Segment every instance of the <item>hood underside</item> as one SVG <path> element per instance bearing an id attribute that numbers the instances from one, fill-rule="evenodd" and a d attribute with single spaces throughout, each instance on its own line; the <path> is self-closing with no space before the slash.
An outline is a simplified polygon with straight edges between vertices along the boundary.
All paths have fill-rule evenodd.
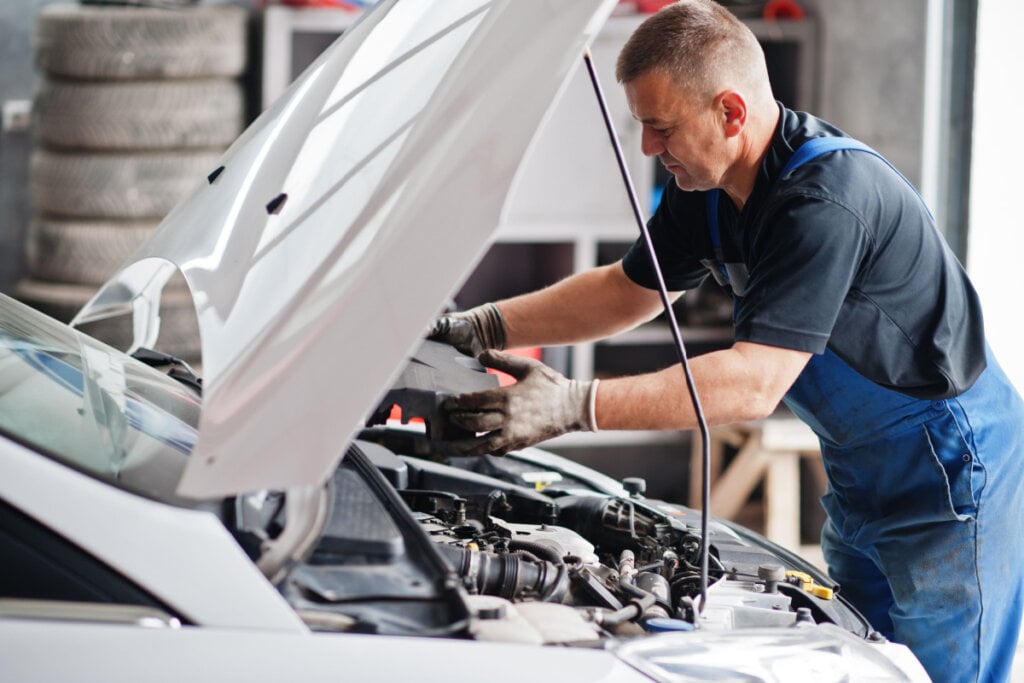
<path id="1" fill-rule="evenodd" d="M 181 495 L 202 498 L 323 483 L 340 460 L 346 443 L 369 416 L 442 305 L 468 275 L 500 225 L 513 181 L 538 127 L 615 2 L 611 0 L 556 2 L 541 0 L 402 0 L 383 2 L 325 52 L 227 151 L 220 164 L 163 222 L 156 233 L 78 315 L 76 323 L 131 312 L 136 346 L 151 346 L 158 335 L 157 303 L 164 284 L 177 269 L 184 274 L 196 306 L 201 338 L 205 394 L 198 441 L 178 490 Z"/>

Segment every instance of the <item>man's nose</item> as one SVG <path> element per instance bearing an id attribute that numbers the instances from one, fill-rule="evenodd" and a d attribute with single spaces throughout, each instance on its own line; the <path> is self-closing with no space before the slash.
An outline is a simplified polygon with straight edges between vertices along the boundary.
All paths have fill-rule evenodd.
<path id="1" fill-rule="evenodd" d="M 641 135 L 641 151 L 646 156 L 655 156 L 661 153 L 664 149 L 659 136 L 646 125 L 643 125 Z"/>

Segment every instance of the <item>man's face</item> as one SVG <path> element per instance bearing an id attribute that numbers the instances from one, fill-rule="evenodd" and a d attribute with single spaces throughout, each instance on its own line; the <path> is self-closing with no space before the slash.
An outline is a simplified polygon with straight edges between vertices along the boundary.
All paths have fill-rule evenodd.
<path id="1" fill-rule="evenodd" d="M 698 102 L 681 90 L 668 75 L 656 71 L 647 73 L 623 85 L 631 113 L 642 125 L 641 149 L 646 156 L 656 156 L 674 177 L 679 188 L 685 191 L 706 190 L 722 186 L 728 164 L 725 153 L 726 139 L 712 102 Z"/>

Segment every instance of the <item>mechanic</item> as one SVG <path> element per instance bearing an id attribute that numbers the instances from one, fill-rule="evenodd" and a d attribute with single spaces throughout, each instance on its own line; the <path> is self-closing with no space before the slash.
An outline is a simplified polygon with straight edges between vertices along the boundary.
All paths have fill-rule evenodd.
<path id="1" fill-rule="evenodd" d="M 761 47 L 751 32 L 722 6 L 708 0 L 683 0 L 651 16 L 632 35 L 618 56 L 617 73 L 632 113 L 642 125 L 642 151 L 658 158 L 673 177 L 648 227 L 672 298 L 701 284 L 709 273 L 734 291 L 734 345 L 689 361 L 708 424 L 761 419 L 773 413 L 781 400 L 817 433 L 828 477 L 822 545 L 831 576 L 880 633 L 911 648 L 935 681 L 1007 680 L 1021 622 L 1024 585 L 1024 494 L 1024 405 L 986 346 L 978 297 L 915 189 L 887 162 L 820 118 L 787 109 L 774 99 Z M 482 435 L 457 445 L 468 454 L 505 453 L 575 429 L 694 429 L 698 424 L 680 365 L 650 374 L 580 383 L 535 361 L 497 352 L 507 347 L 567 344 L 604 338 L 649 320 L 661 310 L 656 277 L 640 239 L 620 262 L 574 275 L 546 289 L 437 319 L 431 333 L 519 379 L 512 387 L 450 397 L 444 406 L 453 422 Z"/>

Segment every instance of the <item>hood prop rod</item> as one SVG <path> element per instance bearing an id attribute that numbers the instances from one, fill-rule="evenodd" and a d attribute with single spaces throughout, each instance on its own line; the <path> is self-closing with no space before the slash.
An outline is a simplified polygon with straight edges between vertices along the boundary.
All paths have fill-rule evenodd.
<path id="1" fill-rule="evenodd" d="M 702 613 L 706 602 L 708 582 L 708 507 L 710 496 L 710 454 L 708 426 L 688 362 L 685 346 L 668 294 L 662 271 L 656 255 L 651 237 L 642 213 L 636 193 L 593 63 L 589 49 L 584 52 L 584 60 L 616 158 L 638 228 L 643 240 L 657 278 L 658 288 L 673 337 L 697 420 L 702 441 L 702 482 L 700 568 L 700 600 L 697 613 Z"/>

